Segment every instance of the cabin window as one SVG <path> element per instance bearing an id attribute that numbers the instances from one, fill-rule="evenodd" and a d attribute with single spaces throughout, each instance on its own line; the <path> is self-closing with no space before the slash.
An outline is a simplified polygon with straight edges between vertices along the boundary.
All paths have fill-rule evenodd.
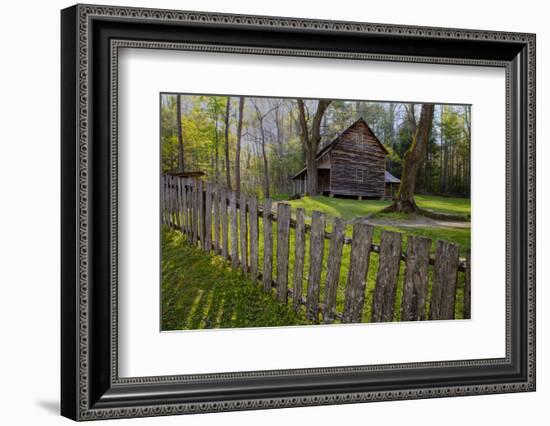
<path id="1" fill-rule="evenodd" d="M 364 174 L 364 170 L 360 168 L 356 168 L 356 181 L 359 182 L 363 182 Z"/>

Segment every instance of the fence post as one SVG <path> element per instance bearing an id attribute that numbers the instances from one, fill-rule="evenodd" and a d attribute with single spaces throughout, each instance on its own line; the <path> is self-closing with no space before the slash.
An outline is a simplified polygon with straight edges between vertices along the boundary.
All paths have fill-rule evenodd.
<path id="1" fill-rule="evenodd" d="M 459 248 L 458 244 L 438 240 L 436 246 L 435 260 L 430 309 L 430 319 L 437 320 L 454 319 L 454 314 L 459 254 Z"/>
<path id="2" fill-rule="evenodd" d="M 220 189 L 220 198 L 221 220 L 221 228 L 222 232 L 221 239 L 222 246 L 221 248 L 222 256 L 226 261 L 228 258 L 228 227 L 227 204 L 227 192 L 226 188 L 222 187 Z"/>
<path id="3" fill-rule="evenodd" d="M 161 225 L 163 225 L 166 223 L 165 218 L 165 175 L 161 173 L 160 180 L 160 203 L 161 201 L 160 208 L 160 217 Z"/>
<path id="4" fill-rule="evenodd" d="M 194 225 L 193 216 L 193 192 L 192 181 L 189 177 L 187 180 L 186 194 L 187 204 L 187 209 L 188 225 L 187 229 L 188 243 L 192 243 L 193 239 L 193 223 Z"/>
<path id="5" fill-rule="evenodd" d="M 402 237 L 400 233 L 383 230 L 381 236 L 379 258 L 379 265 L 374 293 L 371 320 L 371 322 L 391 322 L 393 319 L 396 291 L 401 259 L 402 245 Z"/>
<path id="6" fill-rule="evenodd" d="M 463 305 L 463 319 L 471 319 L 471 275 L 470 254 L 467 255 L 466 262 L 466 266 L 464 282 Z"/>
<path id="7" fill-rule="evenodd" d="M 192 196 L 192 205 L 193 227 L 193 244 L 196 245 L 198 241 L 198 216 L 199 218 L 198 209 L 198 188 L 197 179 L 193 179 Z"/>
<path id="8" fill-rule="evenodd" d="M 173 230 L 174 227 L 175 221 L 175 196 L 174 192 L 175 178 L 172 176 L 170 176 L 170 226 Z"/>
<path id="9" fill-rule="evenodd" d="M 345 221 L 338 217 L 334 217 L 333 226 L 329 249 L 327 272 L 325 287 L 325 303 L 323 315 L 323 321 L 326 323 L 332 323 L 334 319 L 337 291 L 339 281 L 342 255 L 345 232 Z"/>
<path id="10" fill-rule="evenodd" d="M 324 213 L 313 211 L 312 216 L 312 220 L 310 234 L 310 244 L 309 267 L 306 311 L 306 315 L 309 320 L 316 322 L 318 321 L 320 284 L 324 251 L 325 224 L 326 220 Z"/>
<path id="11" fill-rule="evenodd" d="M 213 184 L 213 217 L 214 215 L 213 224 L 213 241 L 214 251 L 216 254 L 220 253 L 220 194 L 220 190 L 218 184 Z"/>
<path id="12" fill-rule="evenodd" d="M 167 198 L 167 224 L 171 229 L 172 225 L 172 207 L 171 186 L 171 176 L 167 174 L 167 186 L 166 190 Z"/>
<path id="13" fill-rule="evenodd" d="M 271 292 L 272 282 L 272 253 L 273 247 L 272 224 L 271 212 L 272 204 L 272 200 L 268 198 L 264 199 L 263 214 L 263 222 L 264 244 L 263 280 L 264 291 Z"/>
<path id="14" fill-rule="evenodd" d="M 344 310 L 342 317 L 342 323 L 352 323 L 361 322 L 362 318 L 366 285 L 365 281 L 369 266 L 371 247 L 373 232 L 373 227 L 365 223 L 356 223 L 353 227 L 353 232 L 350 257 L 350 263 L 345 291 Z"/>
<path id="15" fill-rule="evenodd" d="M 432 242 L 430 238 L 409 236 L 407 242 L 406 265 L 403 288 L 403 293 L 401 307 L 401 321 L 421 321 L 426 319 L 426 304 L 428 289 L 429 256 Z"/>
<path id="16" fill-rule="evenodd" d="M 258 246 L 259 242 L 258 237 L 258 205 L 256 197 L 251 197 L 248 202 L 249 217 L 250 237 L 250 271 L 252 280 L 255 282 L 258 280 L 258 252 L 259 248 Z"/>
<path id="17" fill-rule="evenodd" d="M 289 247 L 290 218 L 291 208 L 290 204 L 278 203 L 277 208 L 277 298 L 279 302 L 287 303 L 288 297 L 288 279 Z"/>
<path id="18" fill-rule="evenodd" d="M 205 196 L 203 188 L 203 181 L 199 179 L 197 183 L 198 183 L 198 192 L 199 214 L 199 242 L 202 249 L 206 250 L 205 241 Z"/>
<path id="19" fill-rule="evenodd" d="M 229 193 L 229 212 L 230 220 L 231 242 L 231 264 L 232 268 L 236 269 L 239 263 L 238 236 L 238 229 L 237 208 L 236 195 L 235 191 L 230 190 Z"/>
<path id="20" fill-rule="evenodd" d="M 183 177 L 182 182 L 181 192 L 182 210 L 182 234 L 186 236 L 187 234 L 187 222 L 188 218 L 187 213 L 187 179 Z"/>
<path id="21" fill-rule="evenodd" d="M 205 197 L 205 236 L 204 245 L 206 251 L 212 251 L 212 186 L 211 182 L 206 184 Z"/>
<path id="22" fill-rule="evenodd" d="M 241 192 L 239 200 L 240 226 L 240 236 L 241 258 L 241 266 L 244 273 L 248 273 L 248 234 L 247 211 L 247 206 L 246 199 L 245 195 Z"/>
<path id="23" fill-rule="evenodd" d="M 300 308 L 302 301 L 303 272 L 304 268 L 305 248 L 305 216 L 303 208 L 298 208 L 296 211 L 295 240 L 295 253 L 294 260 L 293 283 L 293 304 L 296 311 Z"/>
<path id="24" fill-rule="evenodd" d="M 180 187 L 179 183 L 180 179 L 179 177 L 175 177 L 174 180 L 174 189 L 175 211 L 175 224 L 177 229 L 181 229 L 180 214 L 180 198 L 179 193 Z"/>

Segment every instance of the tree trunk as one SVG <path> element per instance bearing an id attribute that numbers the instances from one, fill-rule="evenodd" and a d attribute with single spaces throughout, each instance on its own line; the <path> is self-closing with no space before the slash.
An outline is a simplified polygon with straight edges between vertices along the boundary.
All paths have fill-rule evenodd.
<path id="1" fill-rule="evenodd" d="M 418 169 L 427 147 L 431 130 L 434 110 L 434 104 L 422 104 L 421 113 L 418 125 L 414 122 L 411 145 L 404 155 L 404 163 L 400 186 L 394 198 L 393 204 L 387 209 L 404 213 L 415 213 L 418 209 L 414 198 L 414 194 Z"/>
<path id="2" fill-rule="evenodd" d="M 264 182 L 264 198 L 270 198 L 270 191 L 269 189 L 270 185 L 269 178 L 268 161 L 267 157 L 265 143 L 266 145 L 265 136 L 265 131 L 263 127 L 263 117 L 259 117 L 260 128 L 261 138 L 261 149 L 263 161 L 264 169 L 263 184 Z"/>
<path id="3" fill-rule="evenodd" d="M 178 137 L 179 157 L 179 172 L 184 172 L 184 151 L 183 138 L 181 110 L 181 95 L 177 94 L 176 100 L 177 104 L 176 108 Z"/>
<path id="4" fill-rule="evenodd" d="M 306 110 L 304 102 L 301 98 L 297 100 L 301 131 L 300 138 L 305 150 L 307 174 L 307 195 L 318 195 L 318 179 L 316 163 L 316 156 L 321 138 L 320 127 L 323 116 L 331 101 L 329 100 L 320 100 L 317 105 L 317 108 L 309 127 L 308 120 L 306 116 Z"/>
<path id="5" fill-rule="evenodd" d="M 244 96 L 239 96 L 239 115 L 237 127 L 237 142 L 235 160 L 235 188 L 238 196 L 240 196 L 241 187 L 240 166 L 241 145 L 242 129 L 244 103 Z"/>
<path id="6" fill-rule="evenodd" d="M 219 160 L 219 145 L 218 124 L 218 118 L 216 118 L 215 125 L 215 182 L 218 183 L 220 182 Z"/>
<path id="7" fill-rule="evenodd" d="M 231 98 L 227 97 L 226 109 L 225 114 L 225 161 L 226 181 L 226 185 L 229 191 L 231 189 L 230 163 L 229 158 L 229 124 L 230 104 Z"/>

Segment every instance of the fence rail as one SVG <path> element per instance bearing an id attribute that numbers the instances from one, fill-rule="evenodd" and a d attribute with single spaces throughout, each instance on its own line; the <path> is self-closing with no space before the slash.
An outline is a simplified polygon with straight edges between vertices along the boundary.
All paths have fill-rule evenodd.
<path id="1" fill-rule="evenodd" d="M 373 252 L 378 256 L 378 267 L 369 318 L 364 319 L 373 322 L 391 322 L 397 314 L 402 321 L 455 318 L 459 273 L 463 278 L 463 318 L 470 318 L 470 268 L 468 259 L 459 259 L 459 244 L 438 240 L 434 256 L 430 254 L 432 239 L 408 235 L 406 252 L 402 250 L 403 238 L 401 233 L 383 230 L 380 235 L 380 244 L 373 244 L 374 226 L 359 221 L 352 225 L 352 237 L 345 237 L 345 221 L 336 217 L 332 218 L 318 211 L 312 211 L 311 224 L 306 223 L 304 209 L 297 209 L 293 219 L 290 204 L 279 202 L 274 213 L 272 200 L 266 199 L 260 204 L 257 199 L 199 179 L 163 175 L 161 181 L 161 220 L 163 224 L 180 230 L 191 244 L 222 256 L 235 269 L 239 268 L 271 293 L 282 303 L 291 303 L 296 311 L 305 307 L 306 318 L 314 322 L 332 323 L 336 321 L 351 323 L 363 321 L 370 257 Z M 349 245 L 349 266 L 345 283 L 342 309 L 338 311 L 337 294 L 341 283 L 342 263 L 345 245 Z M 395 307 L 400 275 L 402 276 L 402 293 L 400 307 Z M 260 271 L 260 243 L 263 243 L 262 267 Z M 327 218 L 333 229 L 327 232 Z M 328 244 L 328 255 L 324 260 L 326 244 Z M 290 269 L 290 260 L 294 262 L 292 275 Z M 295 238 L 291 247 L 291 232 Z M 304 277 L 308 285 L 304 289 Z M 403 264 L 405 273 L 400 274 Z M 273 232 L 275 222 L 277 231 Z"/>

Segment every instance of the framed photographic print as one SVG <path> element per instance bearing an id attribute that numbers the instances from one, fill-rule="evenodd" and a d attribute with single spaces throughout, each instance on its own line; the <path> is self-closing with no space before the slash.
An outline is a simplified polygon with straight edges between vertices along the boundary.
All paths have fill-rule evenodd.
<path id="1" fill-rule="evenodd" d="M 62 10 L 62 414 L 75 420 L 84 420 L 528 391 L 535 391 L 535 38 L 532 34 L 83 5 Z"/>

